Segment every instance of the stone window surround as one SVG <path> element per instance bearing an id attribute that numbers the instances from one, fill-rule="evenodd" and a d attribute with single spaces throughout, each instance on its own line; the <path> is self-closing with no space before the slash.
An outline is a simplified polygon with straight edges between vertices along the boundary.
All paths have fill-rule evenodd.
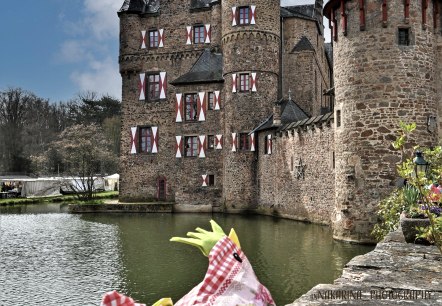
<path id="1" fill-rule="evenodd" d="M 414 36 L 410 26 L 399 26 L 397 30 L 396 41 L 398 46 L 399 46 L 403 48 L 409 47 L 414 45 Z M 408 34 L 407 32 L 408 38 L 408 44 L 401 44 L 400 37 L 400 33 L 405 30 L 408 30 Z"/>
<path id="2" fill-rule="evenodd" d="M 208 184 L 206 185 L 211 186 L 215 186 L 215 175 L 213 174 L 208 174 L 207 179 L 208 177 Z"/>

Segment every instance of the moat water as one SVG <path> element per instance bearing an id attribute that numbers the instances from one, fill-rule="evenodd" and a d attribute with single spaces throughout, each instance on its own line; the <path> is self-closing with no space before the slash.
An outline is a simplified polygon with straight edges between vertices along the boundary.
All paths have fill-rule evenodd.
<path id="1" fill-rule="evenodd" d="M 171 297 L 175 302 L 202 280 L 207 268 L 207 259 L 195 248 L 184 244 L 169 242 L 171 236 L 182 236 L 198 227 L 209 228 L 209 221 L 212 217 L 228 232 L 233 226 L 238 234 L 242 247 L 253 266 L 258 279 L 269 289 L 278 306 L 290 303 L 319 283 L 330 283 L 341 274 L 343 267 L 352 257 L 369 252 L 373 247 L 350 244 L 334 241 L 328 227 L 262 216 L 207 214 L 94 214 L 72 215 L 66 213 L 66 206 L 50 204 L 9 207 L 0 207 L 0 305 L 73 305 L 99 305 L 104 292 L 115 289 L 132 297 L 136 300 L 151 305 L 162 297 Z"/>

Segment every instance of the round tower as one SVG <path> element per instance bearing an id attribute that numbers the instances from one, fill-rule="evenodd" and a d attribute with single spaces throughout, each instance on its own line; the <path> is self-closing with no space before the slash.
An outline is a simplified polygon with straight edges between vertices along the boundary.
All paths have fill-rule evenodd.
<path id="1" fill-rule="evenodd" d="M 280 0 L 222 0 L 222 37 L 224 88 L 225 92 L 224 111 L 225 120 L 224 139 L 224 198 L 227 209 L 244 208 L 249 208 L 253 206 L 256 193 L 256 178 L 255 174 L 257 150 L 263 150 L 263 145 L 257 144 L 255 135 L 248 135 L 251 131 L 272 114 L 273 106 L 278 96 L 278 86 L 280 51 Z"/>
<path id="2" fill-rule="evenodd" d="M 377 221 L 376 209 L 379 202 L 391 192 L 397 179 L 396 165 L 401 159 L 400 152 L 394 150 L 391 144 L 396 138 L 400 120 L 406 123 L 416 122 L 417 127 L 410 142 L 424 146 L 435 145 L 438 132 L 428 124 L 437 113 L 435 73 L 436 67 L 436 29 L 438 22 L 436 4 L 431 1 L 387 0 L 331 0 L 325 5 L 324 14 L 330 21 L 334 56 L 335 110 L 335 209 L 332 219 L 334 238 L 347 241 L 363 242 L 373 242 L 374 238 L 369 234 Z"/>

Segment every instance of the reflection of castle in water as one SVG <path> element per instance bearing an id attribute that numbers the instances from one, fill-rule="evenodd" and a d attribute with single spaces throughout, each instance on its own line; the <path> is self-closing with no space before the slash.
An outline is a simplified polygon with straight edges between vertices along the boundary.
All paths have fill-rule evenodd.
<path id="1" fill-rule="evenodd" d="M 427 129 L 428 118 L 437 121 L 442 82 L 436 82 L 440 76 L 441 51 L 439 1 L 430 1 L 428 7 L 418 1 L 336 0 L 328 1 L 322 10 L 323 1 L 316 0 L 314 5 L 282 7 L 277 0 L 257 0 L 252 3 L 237 0 L 159 1 L 126 0 L 118 14 L 120 18 L 120 69 L 123 85 L 120 201 L 174 200 L 178 211 L 234 211 L 251 210 L 296 219 L 332 225 L 335 238 L 348 241 L 371 242 L 370 230 L 376 221 L 375 211 L 377 203 L 392 189 L 396 178 L 395 167 L 400 155 L 389 145 L 395 137 L 399 121 L 416 122 L 418 126 L 414 141 L 426 145 L 436 143 L 437 129 Z M 332 44 L 324 43 L 322 13 L 330 20 Z"/>

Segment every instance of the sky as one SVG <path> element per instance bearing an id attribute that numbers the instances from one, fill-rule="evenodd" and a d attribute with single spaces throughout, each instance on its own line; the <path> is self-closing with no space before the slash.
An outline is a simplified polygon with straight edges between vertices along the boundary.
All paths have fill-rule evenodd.
<path id="1" fill-rule="evenodd" d="M 92 91 L 102 95 L 109 95 L 116 98 L 121 99 L 121 79 L 118 66 L 118 52 L 119 20 L 116 14 L 125 0 L 9 0 L 4 2 L 0 11 L 0 90 L 4 90 L 10 87 L 20 87 L 52 102 L 68 101 L 87 91 Z M 315 0 L 282 0 L 281 5 L 313 4 Z"/>

